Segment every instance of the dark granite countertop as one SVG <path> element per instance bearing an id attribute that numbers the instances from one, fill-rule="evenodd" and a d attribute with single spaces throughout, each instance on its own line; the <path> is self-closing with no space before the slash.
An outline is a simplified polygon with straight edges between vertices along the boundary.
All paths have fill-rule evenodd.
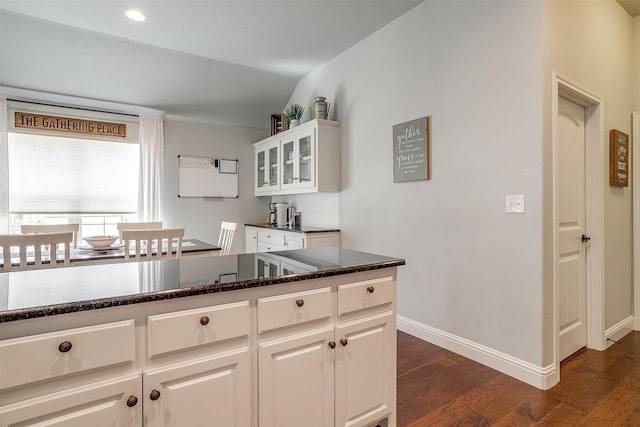
<path id="1" fill-rule="evenodd" d="M 332 228 L 312 227 L 308 226 L 288 227 L 276 227 L 268 225 L 264 223 L 250 223 L 244 225 L 254 227 L 268 229 L 279 230 L 291 232 L 306 233 L 334 232 L 338 232 L 341 230 L 338 228 Z"/>
<path id="2" fill-rule="evenodd" d="M 405 265 L 405 260 L 333 247 L 223 256 L 183 258 L 170 260 L 120 263 L 0 273 L 0 323 L 40 317 L 177 298 L 287 283 Z M 259 267 L 272 261 L 281 262 L 283 266 L 278 274 L 272 277 L 264 276 L 271 269 Z"/>

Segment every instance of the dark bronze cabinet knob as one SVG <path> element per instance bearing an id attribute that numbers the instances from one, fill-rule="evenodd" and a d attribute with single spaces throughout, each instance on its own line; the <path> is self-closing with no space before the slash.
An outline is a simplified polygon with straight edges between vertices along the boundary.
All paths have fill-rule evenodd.
<path id="1" fill-rule="evenodd" d="M 130 395 L 126 403 L 128 407 L 133 407 L 137 405 L 138 401 L 137 397 L 133 395 Z"/>
<path id="2" fill-rule="evenodd" d="M 331 349 L 334 349 L 336 347 L 336 343 L 334 341 L 330 341 L 328 344 Z"/>
<path id="3" fill-rule="evenodd" d="M 60 343 L 58 347 L 58 350 L 63 353 L 65 353 L 71 350 L 72 346 L 72 345 L 69 341 L 65 341 L 61 343 Z"/>
<path id="4" fill-rule="evenodd" d="M 368 288 L 367 286 L 367 292 L 370 293 L 374 293 L 375 289 L 373 286 L 369 286 Z"/>
<path id="5" fill-rule="evenodd" d="M 346 338 L 342 338 L 340 341 L 341 345 L 343 346 L 347 346 L 348 342 Z"/>
<path id="6" fill-rule="evenodd" d="M 154 401 L 160 398 L 160 392 L 157 390 L 155 389 L 151 391 L 150 396 L 150 400 Z"/>
<path id="7" fill-rule="evenodd" d="M 296 305 L 299 307 L 303 307 L 304 303 L 304 300 L 300 299 L 296 300 Z"/>
<path id="8" fill-rule="evenodd" d="M 210 321 L 209 317 L 207 316 L 202 316 L 200 319 L 200 324 L 204 326 L 206 326 Z"/>

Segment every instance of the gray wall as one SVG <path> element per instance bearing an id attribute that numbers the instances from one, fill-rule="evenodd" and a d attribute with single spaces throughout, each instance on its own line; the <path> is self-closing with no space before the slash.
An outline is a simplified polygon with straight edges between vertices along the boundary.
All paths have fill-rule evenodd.
<path id="1" fill-rule="evenodd" d="M 541 71 L 542 65 L 541 4 L 536 2 L 425 2 L 303 79 L 289 101 L 309 106 L 314 96 L 323 95 L 333 102 L 332 117 L 343 122 L 341 193 L 338 203 L 343 246 L 405 258 L 408 264 L 399 269 L 399 314 L 426 325 L 503 352 L 539 366 L 550 363 L 550 355 L 542 355 L 542 201 L 542 195 Z M 394 184 L 392 174 L 392 125 L 427 115 L 431 117 L 432 180 Z M 505 215 L 505 198 L 509 193 L 526 195 L 525 215 Z"/>
<path id="2" fill-rule="evenodd" d="M 268 204 L 266 199 L 254 197 L 253 166 L 253 143 L 265 137 L 264 131 L 235 128 L 216 125 L 165 119 L 165 183 L 164 223 L 169 227 L 185 227 L 185 236 L 196 238 L 211 243 L 217 244 L 221 221 L 236 222 L 238 226 L 232 248 L 232 253 L 244 253 L 244 224 L 250 222 L 262 222 L 268 214 Z M 238 199 L 216 198 L 177 198 L 177 158 L 179 154 L 208 157 L 221 157 L 239 160 L 239 195 Z"/>
<path id="3" fill-rule="evenodd" d="M 544 3 L 545 42 L 545 78 L 550 78 L 552 69 L 599 95 L 603 101 L 604 120 L 603 127 L 604 167 L 605 273 L 605 328 L 610 328 L 633 314 L 632 186 L 626 187 L 614 187 L 609 185 L 609 129 L 617 129 L 631 136 L 631 116 L 633 109 L 633 94 L 638 92 L 637 79 L 633 75 L 634 51 L 638 57 L 638 50 L 633 50 L 633 20 L 617 2 L 612 1 L 576 2 L 565 1 Z M 545 119 L 551 120 L 550 101 L 545 103 L 546 109 Z M 546 147 L 550 147 L 551 133 L 546 136 Z M 551 202 L 551 192 L 547 201 Z"/>
<path id="4" fill-rule="evenodd" d="M 605 98 L 605 129 L 616 128 L 629 132 L 632 94 L 638 92 L 638 75 L 632 92 L 632 19 L 614 0 L 591 2 L 426 2 L 304 78 L 289 101 L 310 107 L 314 96 L 323 95 L 333 102 L 333 118 L 343 122 L 342 191 L 337 201 L 321 195 L 338 207 L 343 246 L 406 258 L 408 264 L 399 271 L 399 314 L 424 325 L 520 359 L 543 368 L 553 364 L 552 284 L 551 161 L 549 130 L 552 68 L 593 89 Z M 631 189 L 612 189 L 606 184 L 606 323 L 608 328 L 631 314 Z M 392 183 L 391 134 L 393 124 L 427 115 L 431 116 L 432 181 L 397 184 Z M 503 213 L 506 194 L 525 194 L 527 213 L 518 216 Z"/>

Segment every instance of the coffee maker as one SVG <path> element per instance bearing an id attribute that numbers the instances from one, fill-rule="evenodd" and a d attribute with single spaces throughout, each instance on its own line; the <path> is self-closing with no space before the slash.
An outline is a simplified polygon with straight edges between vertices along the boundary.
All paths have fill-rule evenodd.
<path id="1" fill-rule="evenodd" d="M 269 215 L 269 221 L 271 226 L 276 226 L 277 224 L 277 217 L 276 204 L 276 202 L 269 203 L 270 214 Z"/>

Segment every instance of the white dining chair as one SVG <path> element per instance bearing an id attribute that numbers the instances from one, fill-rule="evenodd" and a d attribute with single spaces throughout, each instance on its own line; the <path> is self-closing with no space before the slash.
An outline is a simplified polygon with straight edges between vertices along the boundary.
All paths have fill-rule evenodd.
<path id="1" fill-rule="evenodd" d="M 236 223 L 229 222 L 223 221 L 221 224 L 221 229 L 219 237 L 218 244 L 221 248 L 220 255 L 229 255 L 233 241 L 234 234 L 236 229 Z"/>
<path id="2" fill-rule="evenodd" d="M 117 229 L 122 241 L 122 231 L 127 230 L 140 230 L 163 229 L 163 221 L 156 221 L 154 222 L 121 222 L 117 224 Z"/>
<path id="3" fill-rule="evenodd" d="M 49 233 L 56 232 L 54 233 L 67 232 L 73 232 L 73 244 L 74 248 L 77 248 L 78 242 L 78 237 L 80 226 L 80 224 L 22 224 L 21 227 L 21 233 L 25 234 L 42 233 Z"/>
<path id="4" fill-rule="evenodd" d="M 182 240 L 184 236 L 184 228 L 176 229 L 161 229 L 143 230 L 139 229 L 122 231 L 121 238 L 124 244 L 124 256 L 125 262 L 134 260 L 139 261 L 144 258 L 144 260 L 154 260 L 170 258 L 180 258 L 182 254 Z M 131 249 L 135 249 L 133 256 L 131 254 Z"/>
<path id="5" fill-rule="evenodd" d="M 58 233 L 16 234 L 0 235 L 0 244 L 3 254 L 3 265 L 0 271 L 7 272 L 14 270 L 22 270 L 61 267 L 70 265 L 70 244 L 73 240 L 73 232 L 60 232 Z M 17 265 L 13 265 L 12 248 L 16 248 L 19 256 Z M 34 262 L 30 263 L 27 256 L 29 248 L 33 248 L 34 258 Z M 57 261 L 61 250 L 63 251 L 63 258 L 62 262 Z M 49 258 L 49 263 L 43 263 L 44 258 Z M 48 256 L 46 248 L 43 252 L 43 246 L 48 247 Z M 59 244 L 63 244 L 63 248 L 58 247 Z"/>

